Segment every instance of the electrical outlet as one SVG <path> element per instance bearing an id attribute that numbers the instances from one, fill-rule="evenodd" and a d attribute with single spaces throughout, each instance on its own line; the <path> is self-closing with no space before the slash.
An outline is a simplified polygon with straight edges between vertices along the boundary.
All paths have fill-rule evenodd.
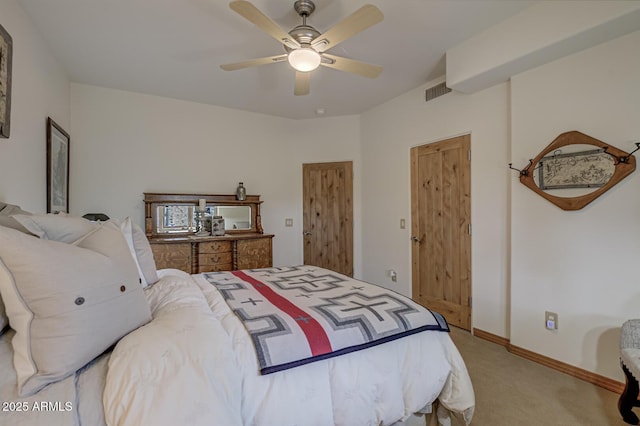
<path id="1" fill-rule="evenodd" d="M 397 282 L 397 272 L 395 270 L 391 269 L 387 271 L 390 277 L 393 282 Z"/>
<path id="2" fill-rule="evenodd" d="M 556 313 L 547 311 L 545 313 L 545 327 L 550 330 L 557 330 L 558 328 L 558 316 Z"/>
<path id="3" fill-rule="evenodd" d="M 291 218 L 285 218 L 285 227 L 292 227 L 293 225 L 293 219 Z"/>

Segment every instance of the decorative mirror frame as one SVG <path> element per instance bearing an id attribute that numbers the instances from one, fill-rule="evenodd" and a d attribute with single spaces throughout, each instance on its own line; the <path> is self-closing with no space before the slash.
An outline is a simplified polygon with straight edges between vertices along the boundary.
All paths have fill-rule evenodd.
<path id="1" fill-rule="evenodd" d="M 569 131 L 560 135 L 534 158 L 530 161 L 529 165 L 520 172 L 520 182 L 527 187 L 542 197 L 564 210 L 580 210 L 610 189 L 635 170 L 636 166 L 636 160 L 634 155 L 621 150 L 592 137 L 577 131 Z M 614 158 L 614 172 L 607 183 L 590 193 L 579 196 L 571 197 L 562 197 L 549 194 L 538 187 L 534 180 L 534 172 L 542 158 L 564 146 L 577 144 L 584 145 L 591 145 L 602 149 Z"/>

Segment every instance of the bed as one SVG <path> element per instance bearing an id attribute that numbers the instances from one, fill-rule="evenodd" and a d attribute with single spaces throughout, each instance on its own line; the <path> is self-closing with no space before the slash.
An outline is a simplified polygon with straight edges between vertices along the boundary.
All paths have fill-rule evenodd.
<path id="1" fill-rule="evenodd" d="M 277 297 L 278 287 L 265 290 L 263 285 L 300 276 L 325 277 L 323 283 L 341 282 L 354 294 L 366 287 L 408 307 L 413 302 L 392 292 L 330 271 L 307 265 L 195 275 L 169 269 L 156 271 L 144 233 L 129 220 L 95 223 L 69 216 L 12 214 L 22 229 L 0 222 L 0 321 L 4 331 L 0 337 L 0 425 L 265 425 L 403 425 L 416 413 L 427 413 L 430 421 L 444 424 L 470 423 L 475 405 L 472 385 L 463 361 L 438 314 L 426 315 L 431 323 L 417 322 L 415 328 L 397 337 L 384 331 L 373 342 L 343 344 L 343 335 L 329 337 L 333 349 L 286 358 L 298 352 L 290 336 L 296 323 L 325 322 L 331 307 L 314 320 L 292 315 L 281 322 L 271 313 L 250 310 L 260 305 L 258 296 Z M 335 329 L 344 334 L 350 333 L 344 322 Z M 307 301 L 294 309 L 314 310 Z M 277 342 L 259 349 L 257 342 Z M 408 309 L 393 308 L 405 317 Z M 243 324 L 243 315 L 252 321 Z"/>

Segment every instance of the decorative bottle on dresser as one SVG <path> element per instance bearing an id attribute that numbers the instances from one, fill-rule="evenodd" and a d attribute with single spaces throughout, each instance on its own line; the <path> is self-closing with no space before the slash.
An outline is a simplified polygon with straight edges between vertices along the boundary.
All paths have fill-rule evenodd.
<path id="1" fill-rule="evenodd" d="M 239 184 L 236 190 L 236 196 L 237 200 L 243 201 L 246 200 L 246 190 L 244 186 L 243 187 L 243 182 L 239 182 Z"/>

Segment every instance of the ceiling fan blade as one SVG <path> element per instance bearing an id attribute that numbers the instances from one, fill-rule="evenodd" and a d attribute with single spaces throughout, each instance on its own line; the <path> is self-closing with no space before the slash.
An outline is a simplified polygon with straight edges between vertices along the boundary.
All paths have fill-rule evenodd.
<path id="1" fill-rule="evenodd" d="M 232 1 L 229 5 L 230 8 L 254 24 L 278 41 L 291 48 L 295 49 L 300 47 L 300 44 L 278 25 L 265 15 L 251 3 L 247 1 L 239 1 Z"/>
<path id="2" fill-rule="evenodd" d="M 344 19 L 327 31 L 319 36 L 311 42 L 311 46 L 318 52 L 323 52 L 337 45 L 352 36 L 360 32 L 381 21 L 384 17 L 381 11 L 375 6 L 369 4 L 362 7 Z"/>
<path id="3" fill-rule="evenodd" d="M 296 71 L 294 95 L 298 96 L 305 95 L 309 94 L 310 90 L 310 84 L 311 72 L 302 72 Z"/>
<path id="4" fill-rule="evenodd" d="M 225 64 L 220 66 L 223 70 L 230 71 L 236 70 L 244 68 L 263 65 L 285 61 L 287 60 L 287 54 L 273 56 L 260 58 L 229 64 Z"/>
<path id="5" fill-rule="evenodd" d="M 327 61 L 322 61 L 320 65 L 331 68 L 356 74 L 370 78 L 375 78 L 382 72 L 382 67 L 355 60 L 350 59 L 325 53 L 323 53 L 321 57 L 328 59 Z"/>

